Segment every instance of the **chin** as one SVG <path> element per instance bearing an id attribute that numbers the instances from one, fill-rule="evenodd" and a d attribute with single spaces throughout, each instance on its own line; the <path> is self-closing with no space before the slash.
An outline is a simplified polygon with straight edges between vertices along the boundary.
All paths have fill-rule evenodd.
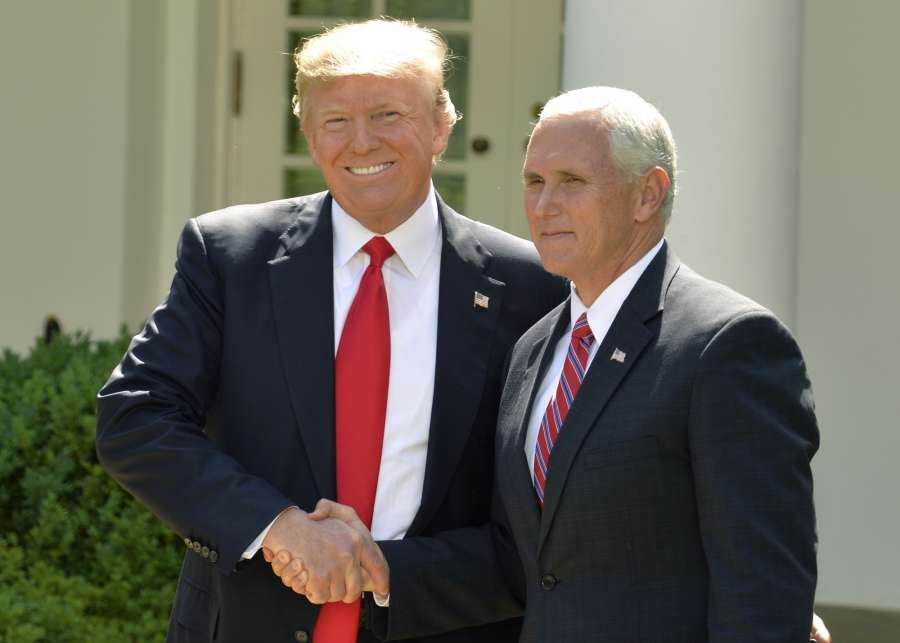
<path id="1" fill-rule="evenodd" d="M 563 277 L 568 278 L 567 262 L 559 260 L 555 260 L 542 254 L 541 255 L 541 260 L 544 270 L 552 274 Z"/>

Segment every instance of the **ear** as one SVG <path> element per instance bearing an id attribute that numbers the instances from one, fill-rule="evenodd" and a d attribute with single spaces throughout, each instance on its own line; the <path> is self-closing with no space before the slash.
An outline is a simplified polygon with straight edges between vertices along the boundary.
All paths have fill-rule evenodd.
<path id="1" fill-rule="evenodd" d="M 639 200 L 635 214 L 635 220 L 644 223 L 657 214 L 667 194 L 671 181 L 666 171 L 659 166 L 655 166 L 642 177 L 639 182 Z"/>
<path id="2" fill-rule="evenodd" d="M 439 157 L 446 149 L 450 133 L 450 127 L 446 115 L 435 109 L 435 127 L 433 135 L 431 152 L 433 157 Z"/>

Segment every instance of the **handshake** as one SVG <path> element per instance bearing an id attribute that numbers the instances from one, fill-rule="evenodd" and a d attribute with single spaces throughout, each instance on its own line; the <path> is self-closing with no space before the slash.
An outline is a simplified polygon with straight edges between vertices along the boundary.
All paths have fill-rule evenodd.
<path id="1" fill-rule="evenodd" d="M 287 509 L 279 515 L 263 541 L 262 548 L 264 558 L 284 584 L 316 605 L 331 602 L 352 603 L 359 599 L 363 591 L 370 591 L 383 596 L 389 595 L 389 567 L 380 549 L 374 541 L 369 530 L 359 518 L 353 508 L 322 498 L 313 513 L 307 513 L 296 507 Z"/>

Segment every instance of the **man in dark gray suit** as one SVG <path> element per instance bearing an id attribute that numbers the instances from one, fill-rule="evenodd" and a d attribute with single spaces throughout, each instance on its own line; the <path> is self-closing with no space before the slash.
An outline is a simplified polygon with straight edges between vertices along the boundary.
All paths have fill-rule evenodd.
<path id="1" fill-rule="evenodd" d="M 446 597 L 463 594 L 475 598 L 502 576 L 526 607 L 521 641 L 630 643 L 805 642 L 809 637 L 816 580 L 816 538 L 810 461 L 820 442 L 804 360 L 788 330 L 764 307 L 692 271 L 678 260 L 664 236 L 675 193 L 675 147 L 668 125 L 655 108 L 630 91 L 595 87 L 570 92 L 549 101 L 531 138 L 524 169 L 525 204 L 532 235 L 546 270 L 571 280 L 571 296 L 523 335 L 510 354 L 499 414 L 497 441 L 493 537 L 447 539 L 441 551 L 445 565 L 391 566 L 391 604 L 419 604 L 416 620 L 398 610 L 385 635 L 406 636 L 426 626 L 430 613 L 452 623 Z M 325 502 L 319 516 L 344 514 L 341 508 Z"/>
<path id="2" fill-rule="evenodd" d="M 634 93 L 608 88 L 588 88 L 563 95 L 548 104 L 531 139 L 524 169 L 526 209 L 533 238 L 545 268 L 572 280 L 572 296 L 525 334 L 512 351 L 501 407 L 498 437 L 497 486 L 509 520 L 508 528 L 523 563 L 527 606 L 523 641 L 800 642 L 808 640 L 816 578 L 816 538 L 810 463 L 819 441 L 809 381 L 801 353 L 787 329 L 764 307 L 693 272 L 679 261 L 663 237 L 674 197 L 675 149 L 668 126 L 658 111 Z M 586 340 L 577 339 L 577 320 L 584 315 L 588 328 Z M 576 389 L 569 413 L 561 389 Z"/>

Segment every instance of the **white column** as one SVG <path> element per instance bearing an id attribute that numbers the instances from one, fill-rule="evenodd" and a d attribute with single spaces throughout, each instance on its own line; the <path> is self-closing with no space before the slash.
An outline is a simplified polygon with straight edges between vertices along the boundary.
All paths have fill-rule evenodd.
<path id="1" fill-rule="evenodd" d="M 100 337 L 115 335 L 122 318 L 124 171 L 126 160 L 126 80 L 128 5 L 116 0 L 90 0 L 50 3 L 27 0 L 5 0 L 0 3 L 0 186 L 0 345 L 23 352 L 41 332 L 45 314 L 57 313 L 66 330 L 85 329 Z"/>
<path id="2" fill-rule="evenodd" d="M 612 0 L 567 0 L 563 60 L 563 88 L 570 89 L 588 85 L 611 85 L 632 89 L 657 106 L 670 123 L 679 149 L 679 193 L 668 235 L 679 257 L 701 273 L 731 286 L 766 305 L 790 325 L 794 320 L 796 176 L 797 172 L 801 14 L 801 0 L 650 0 L 646 2 L 620 2 Z"/>
<path id="3" fill-rule="evenodd" d="M 593 0 L 567 0 L 563 82 L 566 89 L 592 84 L 610 84 L 634 89 L 656 104 L 671 124 L 680 149 L 680 193 L 669 235 L 680 257 L 708 276 L 726 283 L 764 303 L 793 326 L 806 358 L 815 391 L 822 446 L 813 462 L 820 541 L 818 602 L 893 609 L 900 605 L 900 515 L 898 508 L 900 435 L 898 386 L 900 297 L 895 256 L 900 234 L 894 172 L 900 135 L 895 123 L 900 109 L 900 91 L 894 67 L 900 53 L 894 31 L 900 20 L 900 5 L 886 0 L 864 0 L 851 6 L 841 0 L 650 1 L 643 4 Z"/>
<path id="4" fill-rule="evenodd" d="M 158 276 L 160 293 L 167 292 L 174 273 L 175 247 L 180 232 L 187 219 L 200 213 L 194 212 L 195 199 L 197 92 L 197 56 L 196 45 L 198 18 L 198 0 L 165 0 L 164 17 L 165 30 L 164 43 L 162 173 L 161 250 Z"/>
<path id="5" fill-rule="evenodd" d="M 897 160 L 900 147 L 900 86 L 896 69 L 900 51 L 895 29 L 900 22 L 900 4 L 887 0 L 862 0 L 854 4 L 838 0 L 807 2 L 805 35 L 799 228 L 799 274 L 797 327 L 813 380 L 823 444 L 814 464 L 820 537 L 820 600 L 835 603 L 900 610 L 900 410 L 900 336 L 900 271 L 897 260 L 900 226 L 897 190 Z"/>
<path id="6" fill-rule="evenodd" d="M 164 7 L 161 3 L 129 0 L 126 121 L 127 125 L 127 142 L 125 176 L 124 238 L 123 281 L 123 319 L 131 331 L 137 330 L 161 299 L 165 291 L 160 287 L 162 195 L 163 101 Z"/>

